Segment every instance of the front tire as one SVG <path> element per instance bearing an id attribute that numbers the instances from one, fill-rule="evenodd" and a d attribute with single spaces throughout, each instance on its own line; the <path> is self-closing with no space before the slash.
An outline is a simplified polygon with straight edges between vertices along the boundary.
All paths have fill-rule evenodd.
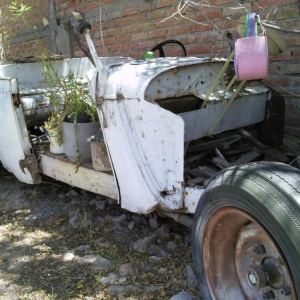
<path id="1" fill-rule="evenodd" d="M 206 189 L 199 202 L 195 213 L 192 234 L 192 242 L 193 258 L 200 290 L 205 300 L 232 300 L 283 299 L 300 300 L 300 171 L 285 164 L 265 162 L 259 162 L 231 168 L 219 174 Z"/>

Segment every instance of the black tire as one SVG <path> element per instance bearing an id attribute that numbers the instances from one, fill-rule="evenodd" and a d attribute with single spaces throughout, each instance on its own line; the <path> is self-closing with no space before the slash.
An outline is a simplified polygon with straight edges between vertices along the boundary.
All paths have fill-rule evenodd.
<path id="1" fill-rule="evenodd" d="M 194 218 L 192 234 L 192 244 L 193 258 L 200 291 L 205 300 L 220 300 L 267 299 L 268 295 L 277 297 L 273 299 L 300 299 L 300 171 L 285 164 L 266 162 L 257 162 L 227 169 L 215 177 L 202 195 L 197 207 Z M 281 273 L 271 274 L 265 264 L 275 264 Z M 258 254 L 256 244 L 262 244 L 263 253 Z M 243 231 L 252 229 L 253 235 L 249 237 Z M 252 272 L 254 266 L 254 278 Z M 290 294 L 289 298 L 284 296 Z M 252 265 L 247 265 L 250 261 Z"/>
<path id="2" fill-rule="evenodd" d="M 77 28 L 78 32 L 81 32 L 79 33 L 84 34 L 85 30 L 91 30 L 91 25 L 90 23 L 86 21 L 81 21 L 83 22 L 80 22 Z"/>

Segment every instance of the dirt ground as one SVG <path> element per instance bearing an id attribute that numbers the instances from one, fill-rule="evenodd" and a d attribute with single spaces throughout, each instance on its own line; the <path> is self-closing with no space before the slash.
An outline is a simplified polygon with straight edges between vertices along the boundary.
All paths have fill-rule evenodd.
<path id="1" fill-rule="evenodd" d="M 35 299 L 41 300 L 56 299 L 83 299 L 87 300 L 102 299 L 168 299 L 185 290 L 186 299 L 200 299 L 196 285 L 192 265 L 190 237 L 190 230 L 184 226 L 153 216 L 143 216 L 130 213 L 121 209 L 115 201 L 80 190 L 46 178 L 42 184 L 35 186 L 22 184 L 0 166 L 0 300 Z M 171 299 L 184 299 L 179 296 Z"/>

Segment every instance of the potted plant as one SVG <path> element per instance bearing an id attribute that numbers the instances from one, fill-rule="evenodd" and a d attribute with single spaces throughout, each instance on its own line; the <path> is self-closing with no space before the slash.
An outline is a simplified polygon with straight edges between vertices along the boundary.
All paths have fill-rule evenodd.
<path id="1" fill-rule="evenodd" d="M 44 126 L 46 134 L 50 142 L 50 152 L 54 153 L 55 154 L 63 154 L 64 152 L 63 139 L 62 135 L 61 124 L 64 119 L 64 115 L 62 103 L 55 90 L 51 90 L 53 91 L 47 93 L 46 95 L 51 103 L 53 107 L 53 111 L 50 113 L 46 122 L 44 122 Z"/>
<path id="2" fill-rule="evenodd" d="M 73 71 L 71 70 L 64 76 L 59 76 L 50 63 L 46 62 L 44 64 L 44 71 L 45 79 L 52 89 L 49 98 L 55 110 L 50 114 L 47 122 L 45 122 L 45 128 L 50 127 L 56 123 L 61 126 L 62 137 L 64 148 L 64 152 L 70 160 L 76 162 L 77 171 L 80 163 L 91 162 L 91 151 L 90 144 L 87 140 L 90 136 L 95 135 L 100 129 L 100 125 L 97 110 L 93 99 L 87 89 L 87 81 L 76 77 Z"/>

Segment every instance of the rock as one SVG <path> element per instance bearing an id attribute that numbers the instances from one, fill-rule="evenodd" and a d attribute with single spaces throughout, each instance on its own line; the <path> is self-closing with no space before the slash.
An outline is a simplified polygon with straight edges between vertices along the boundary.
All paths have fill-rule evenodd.
<path id="1" fill-rule="evenodd" d="M 135 226 L 135 222 L 133 221 L 131 221 L 128 226 L 128 229 L 132 231 L 133 230 Z"/>
<path id="2" fill-rule="evenodd" d="M 61 192 L 61 193 L 58 194 L 58 198 L 63 199 L 67 196 L 65 194 Z"/>
<path id="3" fill-rule="evenodd" d="M 191 234 L 187 234 L 189 235 L 185 236 L 184 241 L 187 243 L 191 243 Z"/>
<path id="4" fill-rule="evenodd" d="M 118 294 L 122 292 L 123 292 L 124 288 L 118 285 L 113 285 L 109 286 L 106 290 L 109 294 Z"/>
<path id="5" fill-rule="evenodd" d="M 97 208 L 98 208 L 103 211 L 103 209 L 104 211 L 107 205 L 107 202 L 104 200 L 100 201 L 97 201 L 96 204 Z"/>
<path id="6" fill-rule="evenodd" d="M 110 205 L 116 205 L 117 203 L 117 201 L 113 199 L 109 198 L 107 198 L 107 201 L 108 205 L 112 206 Z"/>
<path id="7" fill-rule="evenodd" d="M 112 266 L 112 263 L 107 259 L 99 255 L 85 255 L 87 256 L 79 257 L 77 258 L 77 262 L 81 264 L 90 264 L 95 270 L 99 270 L 108 268 Z"/>
<path id="8" fill-rule="evenodd" d="M 137 223 L 140 223 L 146 226 L 148 226 L 148 223 L 146 219 L 143 215 L 132 214 L 131 219 Z"/>
<path id="9" fill-rule="evenodd" d="M 153 235 L 143 238 L 137 241 L 133 244 L 133 249 L 141 253 L 146 253 L 150 244 L 154 243 L 157 238 L 156 234 L 153 234 Z"/>
<path id="10" fill-rule="evenodd" d="M 143 287 L 149 292 L 156 292 L 160 290 L 163 286 L 161 285 L 147 285 Z"/>
<path id="11" fill-rule="evenodd" d="M 30 216 L 26 216 L 24 219 L 25 223 L 26 224 L 30 226 L 32 226 L 36 224 L 37 222 L 37 217 L 33 215 L 28 215 Z"/>
<path id="12" fill-rule="evenodd" d="M 167 269 L 165 268 L 161 268 L 158 270 L 158 274 L 163 274 L 167 273 Z"/>
<path id="13" fill-rule="evenodd" d="M 175 234 L 174 238 L 177 240 L 182 240 L 183 238 L 183 236 L 179 234 Z"/>
<path id="14" fill-rule="evenodd" d="M 76 211 L 75 215 L 71 218 L 69 219 L 69 223 L 72 227 L 77 228 L 81 228 L 89 226 L 91 221 L 91 216 L 88 212 L 84 211 L 85 212 L 81 213 L 78 211 Z"/>
<path id="15" fill-rule="evenodd" d="M 120 265 L 118 271 L 120 276 L 123 276 L 134 275 L 134 267 L 132 263 L 130 263 L 132 262 Z"/>
<path id="16" fill-rule="evenodd" d="M 159 238 L 161 238 L 159 239 L 163 241 L 165 240 L 169 240 L 170 238 L 170 233 L 168 225 L 165 224 L 161 226 L 160 229 L 157 230 Z"/>
<path id="17" fill-rule="evenodd" d="M 96 204 L 97 200 L 98 202 L 97 198 L 92 198 L 89 203 L 90 207 L 91 206 L 95 204 Z"/>
<path id="18" fill-rule="evenodd" d="M 68 197 L 78 197 L 79 195 L 75 190 L 71 190 L 67 192 L 66 195 Z"/>
<path id="19" fill-rule="evenodd" d="M 150 218 L 149 223 L 151 227 L 151 228 L 156 229 L 158 229 L 159 225 L 157 219 L 157 215 L 155 214 L 154 213 L 152 218 Z"/>
<path id="20" fill-rule="evenodd" d="M 178 294 L 171 297 L 170 300 L 201 300 L 201 298 L 197 296 L 192 296 L 188 293 L 184 291 L 183 291 L 179 293 Z"/>
<path id="21" fill-rule="evenodd" d="M 178 247 L 176 243 L 172 241 L 169 241 L 167 244 L 167 249 L 171 250 L 172 251 L 176 251 Z"/>
<path id="22" fill-rule="evenodd" d="M 89 245 L 81 245 L 77 247 L 73 250 L 78 251 L 85 251 L 91 249 L 91 246 Z"/>
<path id="23" fill-rule="evenodd" d="M 149 259 L 155 261 L 160 261 L 164 258 L 162 257 L 154 256 L 150 256 Z"/>
<path id="24" fill-rule="evenodd" d="M 80 191 L 81 195 L 81 198 L 85 201 L 89 202 L 91 200 L 92 196 L 91 194 L 84 190 L 82 190 Z"/>
<path id="25" fill-rule="evenodd" d="M 106 277 L 102 277 L 100 280 L 101 283 L 105 285 L 109 285 L 110 283 L 110 285 L 115 284 L 118 280 L 118 276 L 116 274 L 112 273 L 111 273 Z"/>
<path id="26" fill-rule="evenodd" d="M 63 261 L 65 261 L 65 262 L 74 260 L 76 257 L 73 250 L 71 250 L 66 252 L 65 252 L 62 257 Z"/>
<path id="27" fill-rule="evenodd" d="M 186 265 L 186 269 L 187 281 L 188 286 L 192 288 L 196 288 L 196 289 L 198 288 L 198 284 L 193 268 L 191 264 L 187 264 L 189 265 Z"/>
<path id="28" fill-rule="evenodd" d="M 71 205 L 81 205 L 82 203 L 82 199 L 78 197 L 74 198 L 73 198 L 71 202 Z"/>
<path id="29" fill-rule="evenodd" d="M 119 279 L 119 284 L 121 284 L 121 285 L 127 282 L 127 277 L 122 277 L 120 278 Z"/>

